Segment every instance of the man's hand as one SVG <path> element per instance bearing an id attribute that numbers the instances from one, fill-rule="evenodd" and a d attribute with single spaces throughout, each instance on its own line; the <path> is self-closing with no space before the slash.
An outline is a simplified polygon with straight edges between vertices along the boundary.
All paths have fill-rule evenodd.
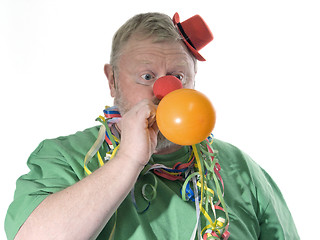
<path id="1" fill-rule="evenodd" d="M 151 156 L 154 152 L 157 144 L 157 135 L 159 131 L 156 122 L 156 106 L 149 100 L 145 99 L 140 102 L 131 108 L 128 112 L 123 115 L 119 126 L 121 130 L 121 143 L 120 148 L 118 153 L 120 157 L 124 157 L 134 163 L 138 164 L 142 167 L 147 164 Z"/>

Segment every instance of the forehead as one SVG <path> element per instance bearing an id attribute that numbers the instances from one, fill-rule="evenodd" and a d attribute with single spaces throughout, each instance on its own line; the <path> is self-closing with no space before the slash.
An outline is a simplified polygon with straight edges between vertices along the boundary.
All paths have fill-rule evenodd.
<path id="1" fill-rule="evenodd" d="M 145 39 L 143 40 L 135 38 L 131 38 L 124 47 L 121 54 L 120 59 L 124 60 L 128 60 L 132 63 L 149 65 L 155 63 L 160 64 L 160 62 L 166 62 L 166 64 L 173 64 L 176 66 L 186 66 L 190 67 L 194 64 L 191 56 L 185 45 L 180 41 L 175 41 L 171 42 L 167 41 L 161 42 L 155 42 L 150 39 Z"/>

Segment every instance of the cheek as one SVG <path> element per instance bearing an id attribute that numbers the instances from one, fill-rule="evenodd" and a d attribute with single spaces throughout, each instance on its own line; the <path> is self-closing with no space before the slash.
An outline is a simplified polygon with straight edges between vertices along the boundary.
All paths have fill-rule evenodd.
<path id="1" fill-rule="evenodd" d="M 183 87 L 189 89 L 194 89 L 195 86 L 193 85 L 195 85 L 194 82 L 195 84 L 194 80 L 192 81 L 187 81 L 187 83 L 185 83 Z"/>
<path id="2" fill-rule="evenodd" d="M 139 102 L 144 99 L 148 99 L 152 100 L 154 97 L 152 86 L 146 86 L 140 85 L 135 83 L 129 86 L 121 88 L 121 93 L 124 98 L 127 102 L 127 104 L 131 107 Z"/>

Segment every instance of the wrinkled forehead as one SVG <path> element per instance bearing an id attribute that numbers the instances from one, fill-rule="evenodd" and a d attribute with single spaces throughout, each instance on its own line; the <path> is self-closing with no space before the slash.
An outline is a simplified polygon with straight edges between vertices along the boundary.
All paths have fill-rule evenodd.
<path id="1" fill-rule="evenodd" d="M 167 54 L 147 53 L 137 53 L 132 59 L 133 62 L 134 60 L 136 64 L 142 65 L 146 65 L 151 66 L 157 64 L 164 64 L 169 65 L 173 67 L 184 68 L 189 68 L 193 67 L 192 61 L 187 54 Z"/>
<path id="2" fill-rule="evenodd" d="M 143 64 L 150 64 L 161 61 L 165 61 L 169 63 L 173 64 L 177 66 L 184 66 L 193 67 L 194 63 L 192 58 L 188 50 L 184 44 L 180 41 L 156 41 L 156 42 L 151 39 L 146 39 L 142 40 L 135 38 L 131 38 L 123 48 L 121 55 L 121 59 L 128 59 L 135 62 Z"/>

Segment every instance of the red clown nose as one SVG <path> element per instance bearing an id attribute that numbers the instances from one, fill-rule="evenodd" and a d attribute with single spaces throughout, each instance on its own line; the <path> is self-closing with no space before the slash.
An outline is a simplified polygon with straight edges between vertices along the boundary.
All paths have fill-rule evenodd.
<path id="1" fill-rule="evenodd" d="M 160 100 L 166 95 L 171 92 L 175 90 L 180 89 L 182 88 L 182 84 L 180 80 L 174 76 L 168 75 L 169 76 L 165 76 L 161 77 L 154 83 L 153 88 L 154 95 Z"/>

